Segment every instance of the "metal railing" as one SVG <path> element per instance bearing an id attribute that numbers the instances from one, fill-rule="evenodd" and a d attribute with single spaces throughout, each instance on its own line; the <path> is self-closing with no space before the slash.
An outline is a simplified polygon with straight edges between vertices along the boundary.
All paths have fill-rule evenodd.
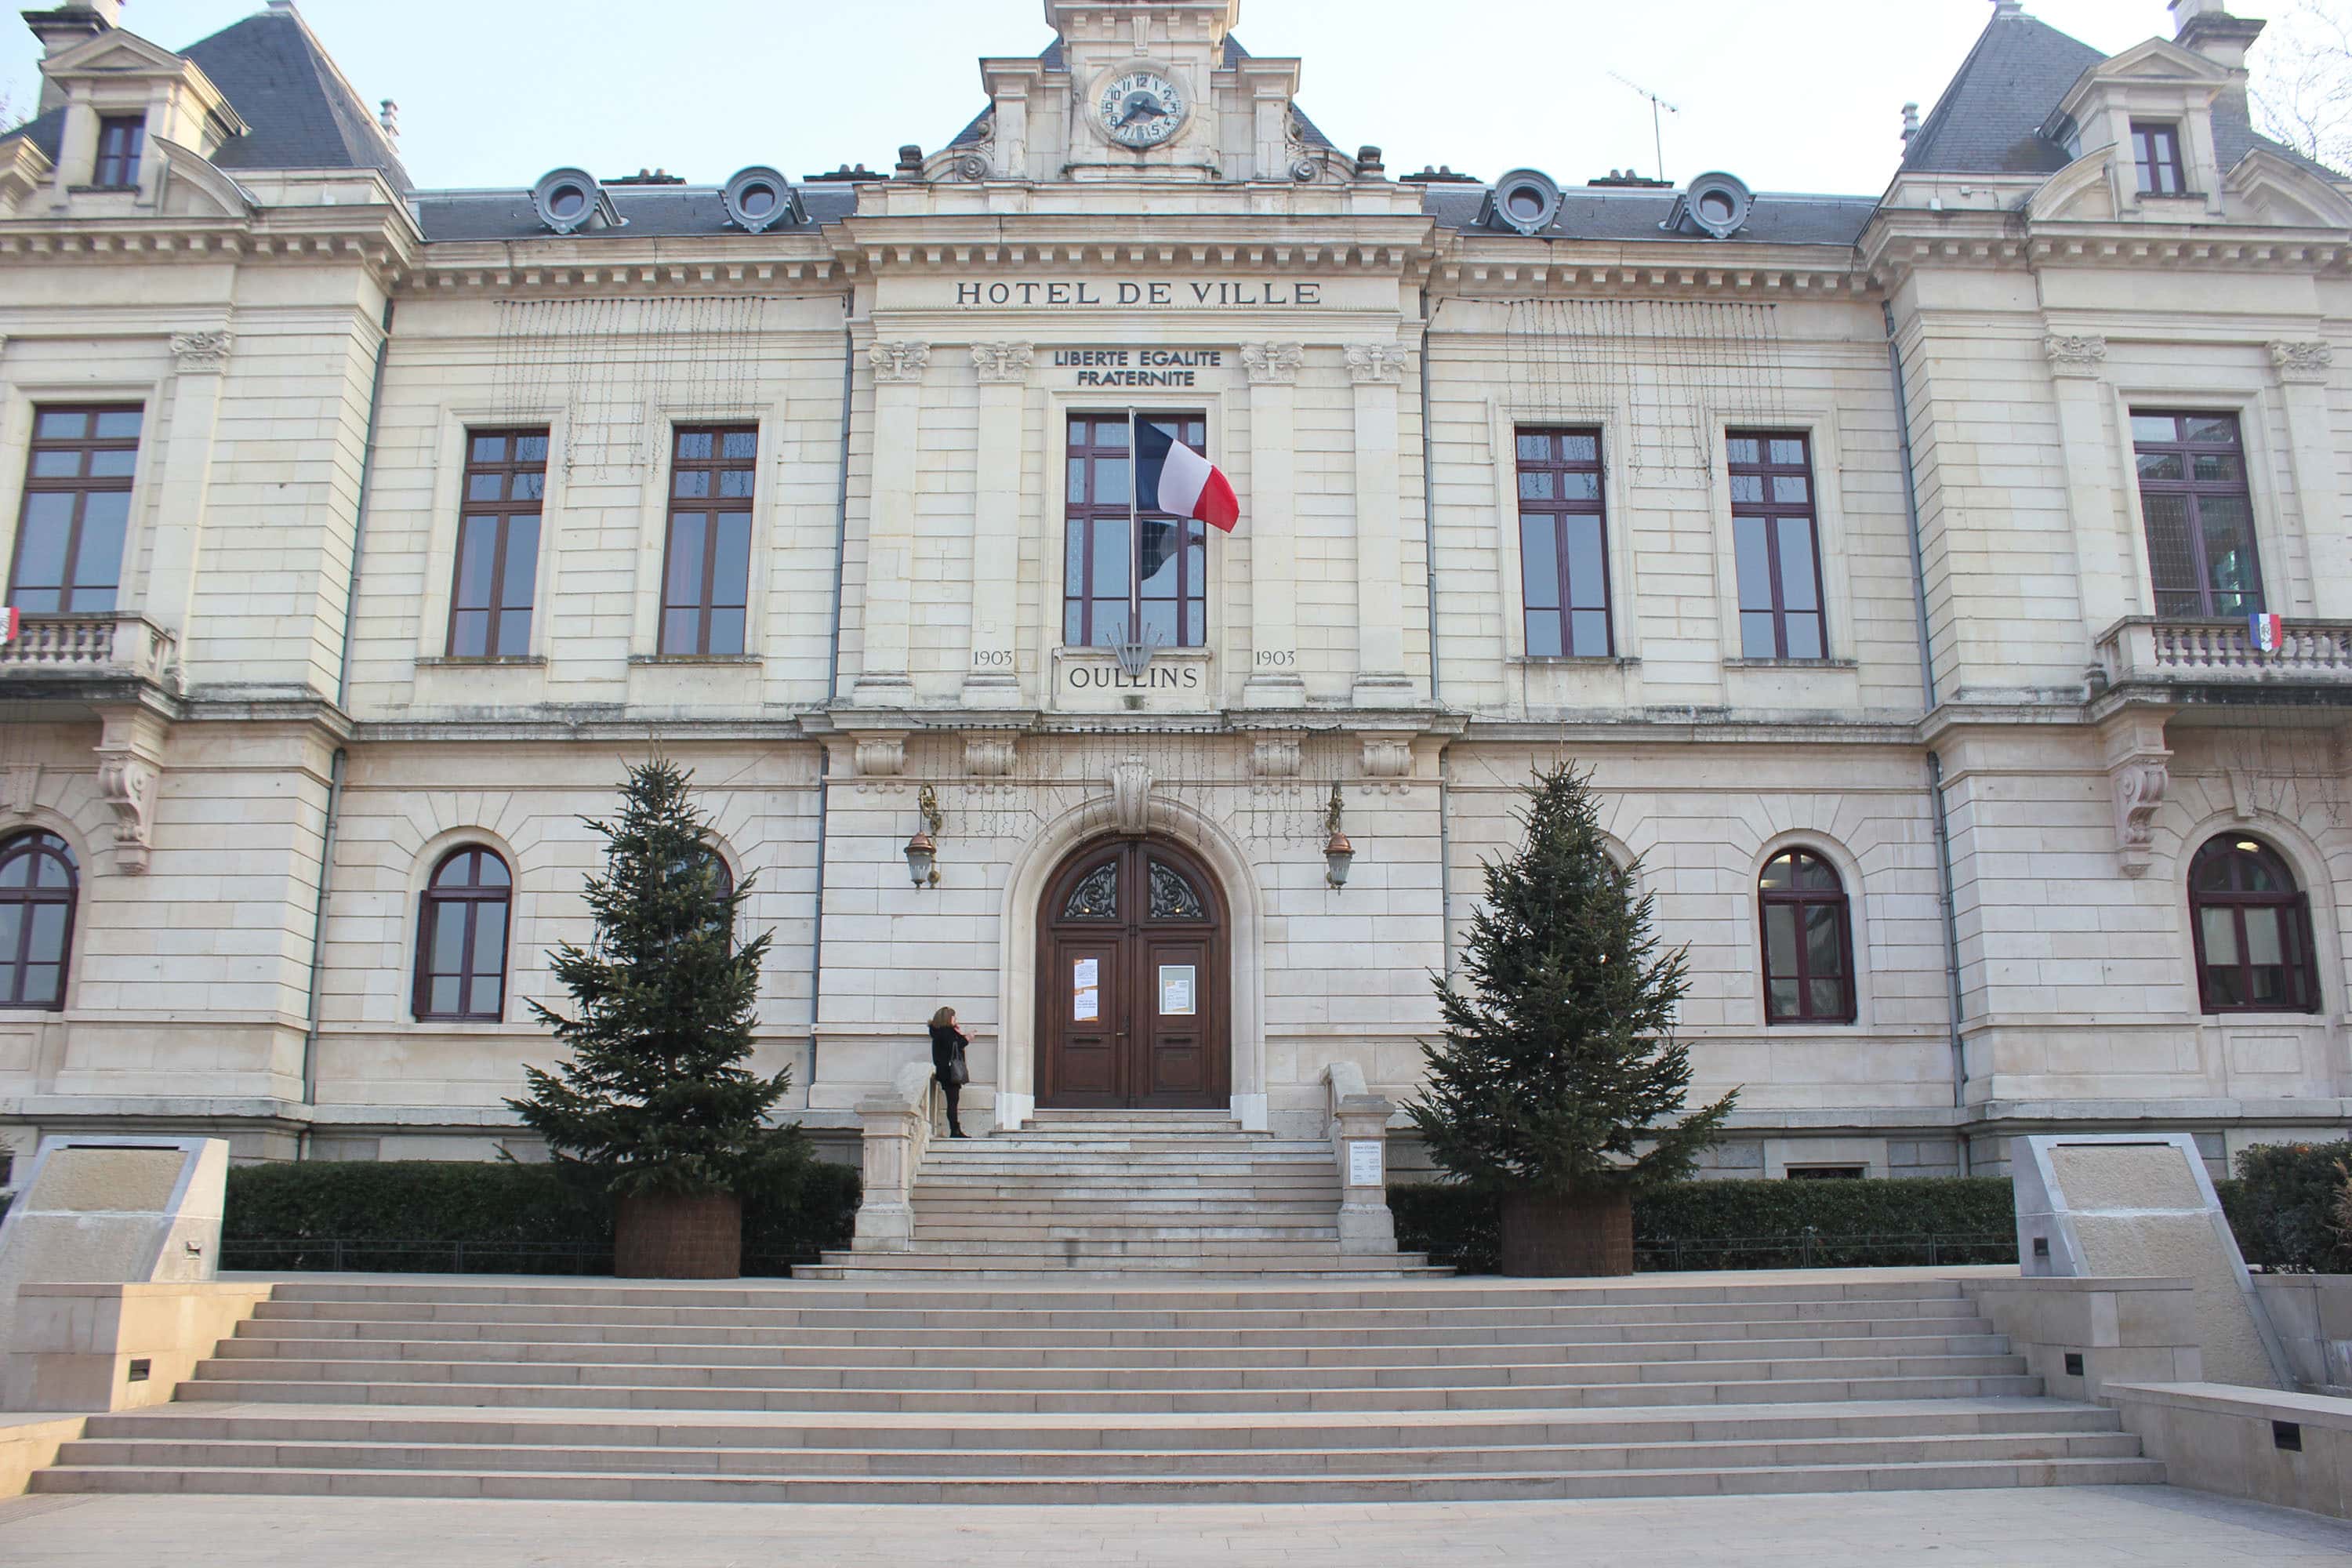
<path id="1" fill-rule="evenodd" d="M 610 1244 L 309 1237 L 303 1238 L 224 1238 L 220 1247 L 221 1268 L 250 1272 L 328 1272 L 611 1276 L 614 1253 Z M 793 1257 L 745 1252 L 741 1272 L 751 1278 L 788 1278 L 793 1264 L 817 1262 L 814 1255 Z"/>

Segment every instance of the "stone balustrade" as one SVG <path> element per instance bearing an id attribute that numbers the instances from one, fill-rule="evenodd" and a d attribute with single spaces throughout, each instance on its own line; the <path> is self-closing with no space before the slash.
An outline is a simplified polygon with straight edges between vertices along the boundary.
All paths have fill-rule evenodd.
<path id="1" fill-rule="evenodd" d="M 2286 620 L 2276 651 L 2259 650 L 2248 620 L 2132 617 L 2117 623 L 2100 637 L 2097 647 L 2098 668 L 2110 686 L 2130 683 L 2186 684 L 2294 682 L 2352 685 L 2352 624 L 2300 620 Z"/>
<path id="2" fill-rule="evenodd" d="M 27 615 L 21 617 L 19 636 L 0 647 L 0 674 L 87 675 L 117 678 L 127 676 L 163 685 L 174 662 L 175 638 L 136 615 L 110 612 L 91 615 Z"/>
<path id="3" fill-rule="evenodd" d="M 1370 1092 L 1359 1064 L 1344 1061 L 1328 1064 L 1324 1073 L 1329 1131 L 1341 1187 L 1341 1201 L 1337 1218 L 1342 1254 L 1391 1254 L 1396 1247 L 1393 1219 L 1386 1200 L 1386 1127 L 1394 1106 L 1385 1098 Z"/>

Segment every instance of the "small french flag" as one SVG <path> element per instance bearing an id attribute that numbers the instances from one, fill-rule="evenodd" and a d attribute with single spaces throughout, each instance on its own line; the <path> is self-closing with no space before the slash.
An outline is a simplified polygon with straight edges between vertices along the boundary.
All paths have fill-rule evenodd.
<path id="1" fill-rule="evenodd" d="M 1230 533 L 1240 518 L 1236 495 L 1223 471 L 1151 421 L 1139 417 L 1136 422 L 1137 493 L 1139 500 L 1155 498 L 1159 510 L 1179 517 L 1196 519 Z"/>
<path id="2" fill-rule="evenodd" d="M 2283 617 L 2276 614 L 2256 614 L 2250 616 L 2251 634 L 2253 648 L 2260 653 L 2268 654 L 2278 652 L 2283 643 Z"/>

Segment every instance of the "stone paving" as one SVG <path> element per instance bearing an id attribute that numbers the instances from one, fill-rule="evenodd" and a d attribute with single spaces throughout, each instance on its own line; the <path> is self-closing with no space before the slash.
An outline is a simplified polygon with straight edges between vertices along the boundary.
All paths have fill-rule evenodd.
<path id="1" fill-rule="evenodd" d="M 1790 1568 L 1875 1568 L 1898 1562 L 1948 1568 L 2114 1568 L 2242 1563 L 2281 1568 L 2352 1561 L 2352 1524 L 2157 1486 L 1588 1502 L 1085 1509 L 675 1505 L 131 1496 L 25 1498 L 0 1502 L 0 1563 L 10 1568 L 146 1568 L 156 1563 L 264 1568 L 559 1565 L 570 1568 L 750 1568 L 756 1564 L 941 1564 L 1042 1568 L 1081 1563 L 1215 1563 L 1220 1568 L 1364 1568 L 1369 1564 L 1705 1563 Z"/>

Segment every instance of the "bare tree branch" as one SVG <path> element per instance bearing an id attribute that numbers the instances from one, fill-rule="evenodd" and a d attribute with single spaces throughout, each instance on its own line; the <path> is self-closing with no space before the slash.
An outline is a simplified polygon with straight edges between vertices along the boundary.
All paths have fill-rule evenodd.
<path id="1" fill-rule="evenodd" d="M 2338 171 L 2352 170 L 2352 0 L 2297 0 L 2284 15 L 2273 21 L 2257 44 L 2249 63 L 2253 77 L 2250 95 L 2257 131 L 2310 158 Z"/>

